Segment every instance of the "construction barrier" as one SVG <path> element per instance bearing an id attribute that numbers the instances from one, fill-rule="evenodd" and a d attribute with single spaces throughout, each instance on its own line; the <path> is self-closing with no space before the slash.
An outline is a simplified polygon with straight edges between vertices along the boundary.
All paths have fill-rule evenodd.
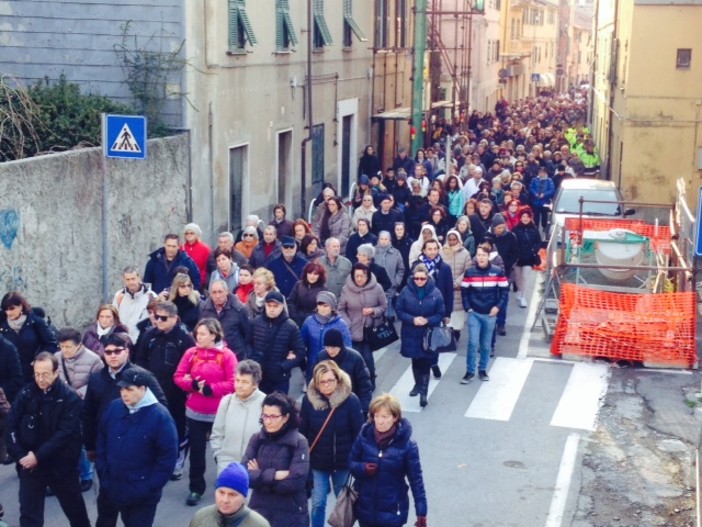
<path id="1" fill-rule="evenodd" d="M 577 355 L 586 357 L 643 362 L 647 365 L 662 367 L 693 367 L 696 363 L 695 329 L 696 301 L 694 292 L 647 294 L 608 292 L 567 283 L 562 285 L 560 299 L 560 310 L 551 348 L 552 355 Z"/>
<path id="2" fill-rule="evenodd" d="M 671 235 L 669 226 L 648 224 L 640 220 L 609 220 L 588 218 L 570 217 L 565 219 L 564 228 L 568 231 L 598 231 L 605 232 L 614 229 L 622 229 L 630 231 L 638 235 L 650 238 L 651 248 L 654 252 L 670 254 L 671 248 Z"/>

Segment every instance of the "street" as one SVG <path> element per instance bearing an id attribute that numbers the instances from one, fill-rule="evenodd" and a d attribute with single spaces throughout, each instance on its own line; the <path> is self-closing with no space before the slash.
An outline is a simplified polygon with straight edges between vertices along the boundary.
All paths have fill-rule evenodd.
<path id="1" fill-rule="evenodd" d="M 684 398 L 685 391 L 700 389 L 699 372 L 616 368 L 607 364 L 563 361 L 551 357 L 539 326 L 532 333 L 524 329 L 537 298 L 532 297 L 529 309 L 521 309 L 511 294 L 506 337 L 498 337 L 495 359 L 490 364 L 490 382 L 458 383 L 465 371 L 466 331 L 462 335 L 457 353 L 442 353 L 440 361 L 444 374 L 440 381 L 432 380 L 428 407 L 420 412 L 417 398 L 410 398 L 411 378 L 409 361 L 398 354 L 399 343 L 376 353 L 379 376 L 377 393 L 388 391 L 400 397 L 406 417 L 410 420 L 419 446 L 429 503 L 428 523 L 433 526 L 562 526 L 645 525 L 690 526 L 694 524 L 694 449 L 699 428 Z M 156 525 L 186 526 L 195 510 L 184 504 L 188 491 L 187 477 L 167 485 L 157 513 Z M 5 508 L 5 520 L 12 526 L 18 525 L 17 482 L 13 467 L 1 467 L 0 472 L 0 500 Z M 46 498 L 46 527 L 67 525 L 55 498 Z M 214 463 L 209 463 L 207 475 L 208 488 L 201 505 L 213 503 Z M 91 519 L 95 520 L 96 489 L 85 494 Z M 415 523 L 412 506 L 409 525 Z M 301 384 L 293 383 L 299 394 Z"/>

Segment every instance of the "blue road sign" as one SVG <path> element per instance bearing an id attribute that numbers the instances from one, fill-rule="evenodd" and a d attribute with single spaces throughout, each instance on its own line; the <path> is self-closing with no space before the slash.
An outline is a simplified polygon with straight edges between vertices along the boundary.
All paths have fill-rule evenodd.
<path id="1" fill-rule="evenodd" d="M 702 256 L 702 228 L 700 228 L 700 223 L 702 220 L 702 187 L 700 187 L 698 199 L 698 205 L 696 219 L 695 246 L 695 256 Z"/>
<path id="2" fill-rule="evenodd" d="M 145 159 L 147 151 L 147 121 L 145 116 L 110 115 L 106 114 L 103 119 L 103 147 L 105 156 L 113 158 L 140 159 Z"/>
<path id="3" fill-rule="evenodd" d="M 539 82 L 540 80 L 540 74 L 538 73 L 532 73 L 531 76 L 531 81 L 534 82 Z"/>

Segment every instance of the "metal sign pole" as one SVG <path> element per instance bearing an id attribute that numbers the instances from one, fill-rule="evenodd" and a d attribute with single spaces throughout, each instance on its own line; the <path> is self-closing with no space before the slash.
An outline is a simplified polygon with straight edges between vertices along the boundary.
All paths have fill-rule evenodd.
<path id="1" fill-rule="evenodd" d="M 109 186 L 108 164 L 106 160 L 107 156 L 103 154 L 101 157 L 102 173 L 102 222 L 101 226 L 102 242 L 102 293 L 103 303 L 109 302 L 109 285 L 108 281 L 109 273 L 109 245 L 108 236 L 109 232 L 108 223 L 108 216 L 109 210 L 108 206 Z M 102 135 L 103 145 L 107 145 L 107 116 L 104 112 L 102 115 Z"/>

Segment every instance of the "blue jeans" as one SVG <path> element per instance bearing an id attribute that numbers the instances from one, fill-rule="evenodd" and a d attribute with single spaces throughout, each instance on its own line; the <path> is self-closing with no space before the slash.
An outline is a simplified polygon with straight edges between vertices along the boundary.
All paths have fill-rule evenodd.
<path id="1" fill-rule="evenodd" d="M 349 470 L 339 470 L 331 472 L 313 470 L 313 475 L 314 485 L 311 498 L 312 503 L 311 508 L 311 527 L 324 527 L 325 523 L 325 511 L 328 494 L 330 490 L 330 479 L 334 490 L 335 496 L 337 496 L 345 484 L 349 474 Z"/>
<path id="2" fill-rule="evenodd" d="M 481 314 L 474 312 L 468 314 L 468 327 L 469 335 L 467 351 L 467 372 L 475 375 L 475 369 L 476 357 L 479 348 L 480 355 L 478 371 L 487 371 L 491 346 L 491 341 L 496 322 L 496 317 L 485 314 Z"/>
<path id="3" fill-rule="evenodd" d="M 79 477 L 81 481 L 93 480 L 93 467 L 92 462 L 88 459 L 86 449 L 82 448 L 78 464 Z"/>

